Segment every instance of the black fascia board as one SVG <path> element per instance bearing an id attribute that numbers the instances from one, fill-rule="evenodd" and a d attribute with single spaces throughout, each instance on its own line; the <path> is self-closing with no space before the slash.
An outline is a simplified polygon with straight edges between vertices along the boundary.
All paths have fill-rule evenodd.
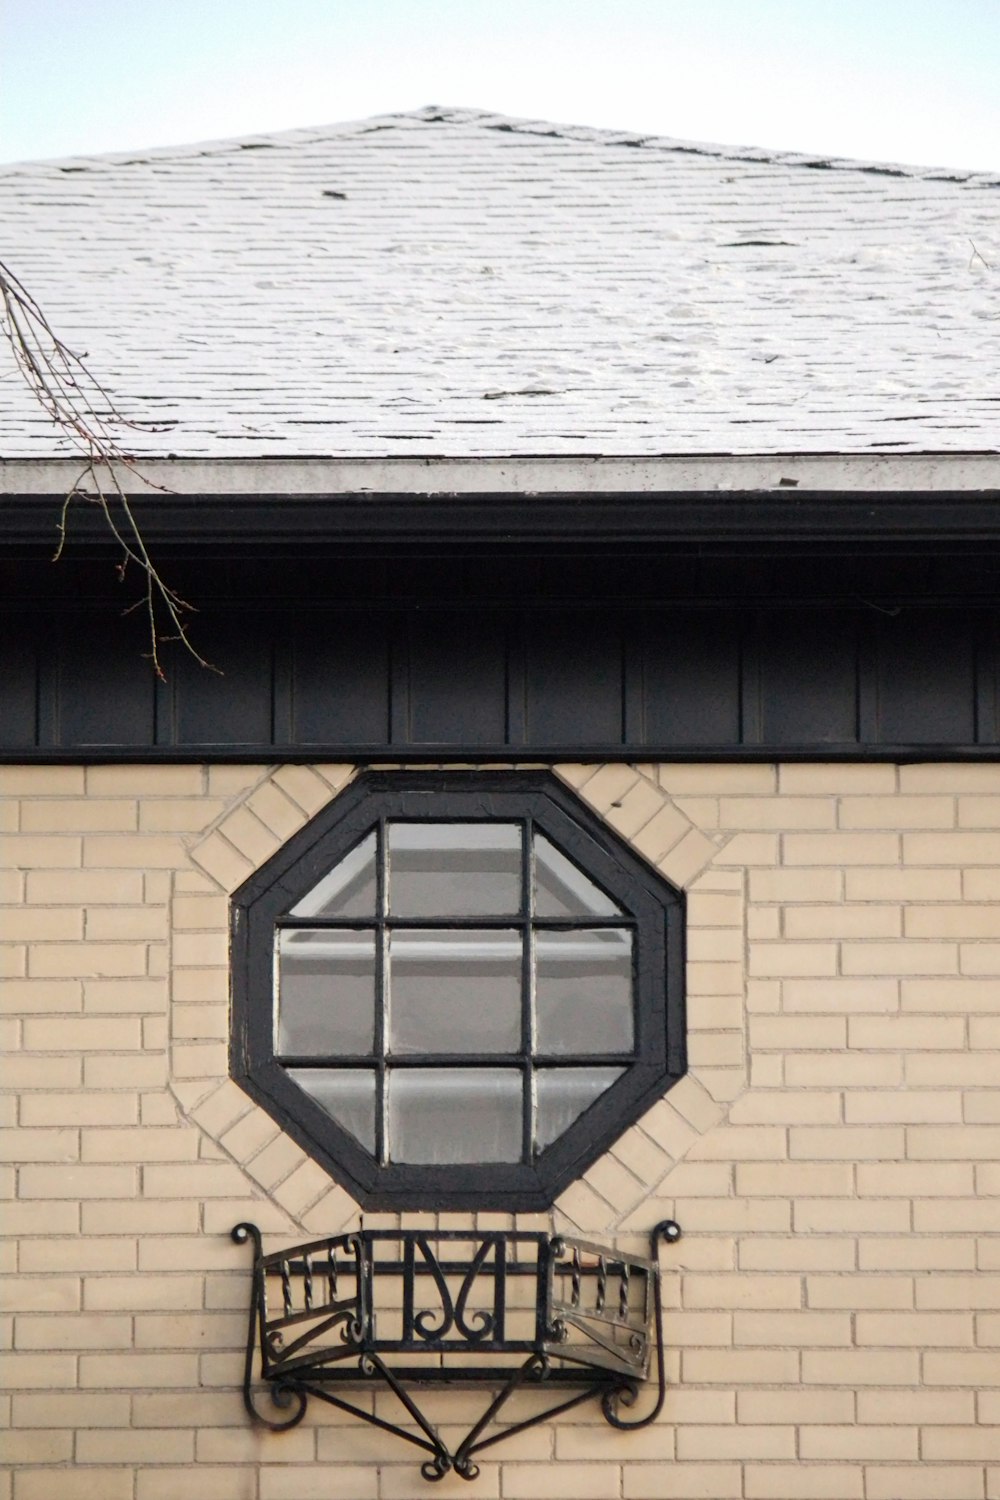
<path id="1" fill-rule="evenodd" d="M 790 489 L 778 491 L 563 493 L 408 493 L 132 495 L 128 502 L 147 544 L 163 547 L 169 555 L 226 553 L 294 556 L 304 548 L 341 553 L 384 548 L 419 551 L 539 548 L 731 547 L 788 550 L 821 542 L 831 546 L 878 551 L 918 547 L 975 550 L 1000 545 L 1000 490 L 889 493 Z M 4 500 L 3 548 L 8 554 L 54 547 L 65 495 L 11 495 Z M 116 547 L 100 508 L 79 499 L 69 506 L 66 544 L 75 555 L 110 552 Z"/>

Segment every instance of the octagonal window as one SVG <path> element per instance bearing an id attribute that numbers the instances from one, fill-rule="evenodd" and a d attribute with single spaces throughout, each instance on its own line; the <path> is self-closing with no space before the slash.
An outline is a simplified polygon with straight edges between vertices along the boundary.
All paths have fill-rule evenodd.
<path id="1" fill-rule="evenodd" d="M 362 776 L 235 894 L 233 907 L 234 991 L 233 1077 L 365 1206 L 424 1208 L 543 1208 L 684 1072 L 682 976 L 682 897 L 550 776 L 513 773 L 372 773 Z"/>

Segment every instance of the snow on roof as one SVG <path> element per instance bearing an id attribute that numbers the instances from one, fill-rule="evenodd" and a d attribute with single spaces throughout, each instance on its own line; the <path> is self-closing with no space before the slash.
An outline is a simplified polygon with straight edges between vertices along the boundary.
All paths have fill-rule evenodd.
<path id="1" fill-rule="evenodd" d="M 165 429 L 126 436 L 132 452 L 166 456 L 447 456 L 992 451 L 1000 449 L 1000 176 L 867 164 L 538 123 L 467 110 L 430 108 L 351 124 L 208 145 L 0 167 L 0 256 L 35 295 L 56 331 L 78 351 L 128 414 Z M 25 392 L 10 361 L 0 380 L 0 455 L 50 457 L 72 451 Z"/>

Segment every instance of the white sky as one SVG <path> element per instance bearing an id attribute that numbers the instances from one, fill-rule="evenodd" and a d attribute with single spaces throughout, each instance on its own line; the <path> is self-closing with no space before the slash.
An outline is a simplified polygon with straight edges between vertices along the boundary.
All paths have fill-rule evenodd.
<path id="1" fill-rule="evenodd" d="M 430 104 L 463 105 L 568 123 L 626 128 L 696 140 L 755 145 L 928 165 L 1000 169 L 1000 0 L 463 0 L 0 0 L 0 161 L 125 150 L 331 123 Z"/>

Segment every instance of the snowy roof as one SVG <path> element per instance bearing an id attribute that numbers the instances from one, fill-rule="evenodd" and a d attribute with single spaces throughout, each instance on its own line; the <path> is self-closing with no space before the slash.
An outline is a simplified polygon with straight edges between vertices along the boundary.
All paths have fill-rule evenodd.
<path id="1" fill-rule="evenodd" d="M 609 455 L 995 451 L 1000 448 L 997 354 L 1000 313 L 1000 175 L 890 167 L 516 120 L 474 111 L 433 108 L 346 125 L 141 153 L 0 167 L 0 256 L 32 291 L 62 339 L 81 352 L 127 414 L 165 427 L 126 438 L 136 453 L 195 457 Z M 70 451 L 12 372 L 0 367 L 0 455 L 52 457 Z"/>

